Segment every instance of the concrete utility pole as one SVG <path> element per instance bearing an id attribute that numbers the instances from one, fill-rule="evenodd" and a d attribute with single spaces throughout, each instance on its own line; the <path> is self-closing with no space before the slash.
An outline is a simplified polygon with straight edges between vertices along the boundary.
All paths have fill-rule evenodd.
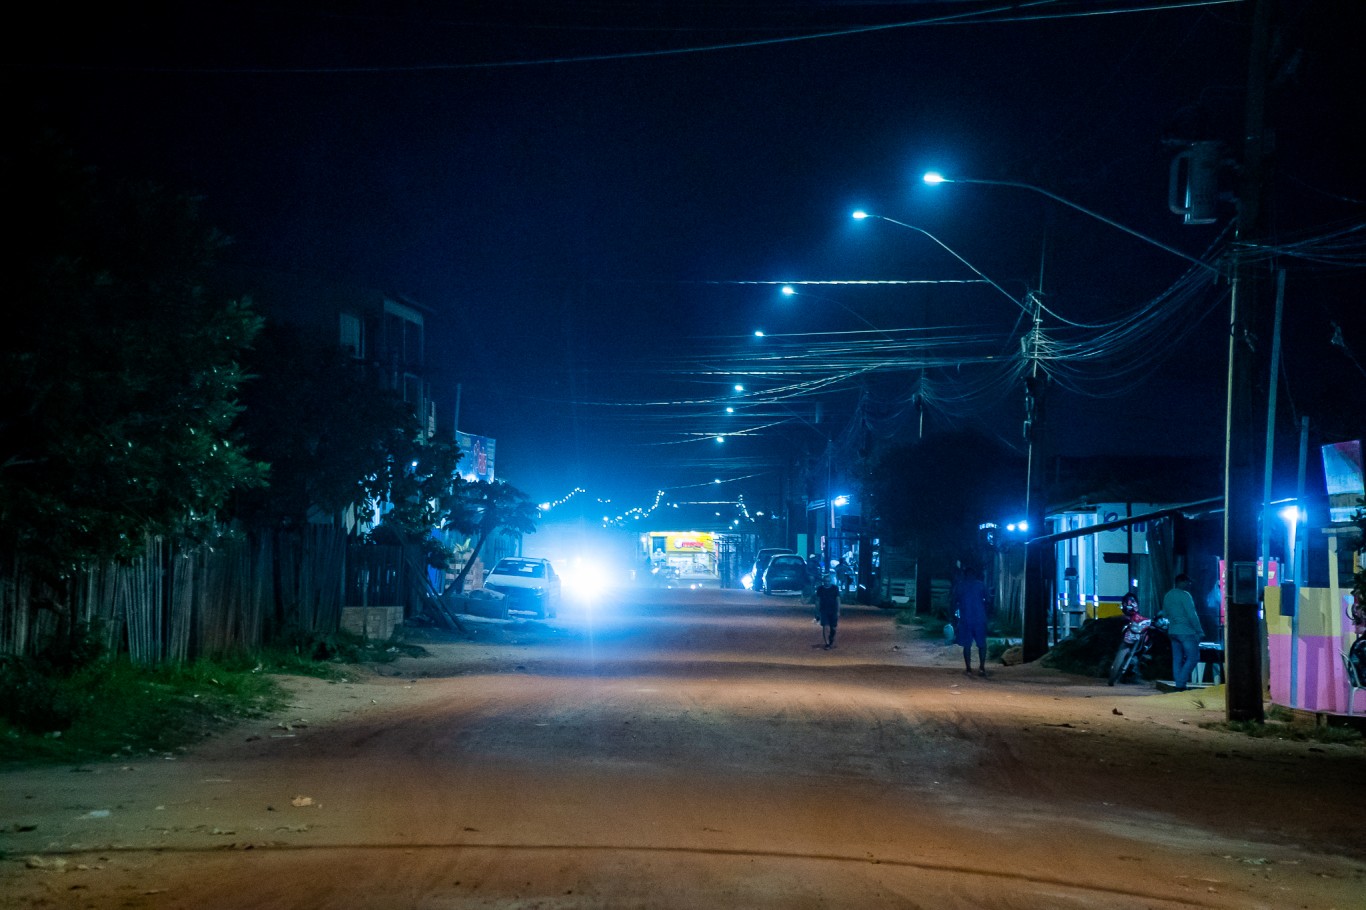
<path id="1" fill-rule="evenodd" d="M 1268 140 L 1264 117 L 1272 0 L 1256 0 L 1252 9 L 1241 183 L 1238 195 L 1237 233 L 1234 251 L 1229 345 L 1224 492 L 1224 533 L 1225 599 L 1227 606 L 1225 656 L 1227 670 L 1226 715 L 1230 721 L 1264 721 L 1259 608 L 1261 581 L 1257 575 L 1258 523 L 1261 507 L 1257 478 L 1260 449 L 1255 428 L 1254 385 L 1258 317 L 1262 292 L 1261 274 L 1245 250 L 1262 239 L 1264 231 L 1264 205 Z"/>

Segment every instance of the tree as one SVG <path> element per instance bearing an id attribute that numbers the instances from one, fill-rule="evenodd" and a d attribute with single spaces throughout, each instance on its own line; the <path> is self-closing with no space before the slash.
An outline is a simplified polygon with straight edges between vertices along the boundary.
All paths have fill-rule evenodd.
<path id="1" fill-rule="evenodd" d="M 260 484 L 265 468 L 247 455 L 232 425 L 241 410 L 236 398 L 243 374 L 238 362 L 261 325 L 248 303 L 218 298 L 205 291 L 206 274 L 226 239 L 201 223 L 196 200 L 149 185 L 107 187 L 50 139 L 6 155 L 3 201 L 11 222 L 23 228 L 10 238 L 13 292 L 0 341 L 0 550 L 23 558 L 58 590 L 79 568 L 104 560 L 131 557 L 143 547 L 147 535 L 192 536 L 211 529 L 233 491 Z"/>
<path id="2" fill-rule="evenodd" d="M 456 472 L 461 450 L 453 443 L 425 440 L 419 435 L 407 434 L 393 438 L 389 456 L 381 472 L 366 479 L 366 485 L 375 503 L 383 503 L 379 528 L 406 548 L 416 548 L 421 554 L 424 569 L 429 566 L 443 571 L 451 567 L 453 552 L 433 532 L 455 520 L 462 520 L 465 484 Z"/>
<path id="3" fill-rule="evenodd" d="M 447 522 L 457 502 L 459 448 L 453 443 L 429 440 L 413 410 L 397 393 L 384 387 L 376 371 L 337 346 L 323 345 L 293 325 L 268 324 L 255 348 L 242 425 L 254 455 L 270 463 L 270 486 L 246 492 L 239 501 L 239 515 L 255 528 L 296 529 L 319 521 L 348 527 L 370 541 L 401 548 L 408 596 L 428 603 L 442 621 L 459 624 L 430 600 L 436 592 L 428 578 L 428 569 L 449 570 L 454 554 L 433 531 Z"/>
<path id="4" fill-rule="evenodd" d="M 470 554 L 448 590 L 463 591 L 465 581 L 485 543 L 496 532 L 519 534 L 534 533 L 539 511 L 526 494 L 503 481 L 477 481 L 462 483 L 457 494 L 459 506 L 451 515 L 452 524 L 459 532 L 471 535 L 473 545 Z"/>
<path id="5" fill-rule="evenodd" d="M 387 519 L 408 531 L 423 525 L 428 531 L 437 522 L 436 512 L 404 505 L 419 486 L 432 488 L 420 500 L 449 497 L 458 451 L 454 446 L 426 442 L 413 409 L 393 391 L 383 388 L 372 368 L 360 363 L 339 347 L 312 342 L 294 326 L 267 324 L 250 358 L 252 377 L 245 390 L 246 409 L 240 422 L 253 454 L 270 464 L 269 487 L 248 491 L 240 502 L 240 515 L 256 527 L 297 527 L 323 516 L 339 524 L 348 513 L 363 517 L 378 504 L 392 503 L 400 512 Z M 425 465 L 422 484 L 414 484 L 413 462 Z"/>
<path id="6" fill-rule="evenodd" d="M 889 538 L 911 543 L 916 548 L 923 576 L 950 572 L 956 561 L 976 561 L 980 550 L 980 523 L 1018 515 L 1023 506 L 1025 478 L 1024 460 L 975 432 L 954 432 L 928 436 L 920 442 L 886 451 L 873 470 L 870 485 L 879 518 Z"/>

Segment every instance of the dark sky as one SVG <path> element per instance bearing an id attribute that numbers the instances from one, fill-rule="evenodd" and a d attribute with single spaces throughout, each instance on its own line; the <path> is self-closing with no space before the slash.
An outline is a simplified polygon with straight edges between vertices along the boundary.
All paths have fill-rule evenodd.
<path id="1" fill-rule="evenodd" d="M 924 366 L 932 400 L 926 428 L 975 427 L 1019 447 L 1023 391 L 1001 366 L 1019 358 L 1024 296 L 1041 285 L 1057 375 L 1046 404 L 1058 452 L 1218 453 L 1222 438 L 1228 285 L 1182 287 L 1189 262 L 1026 189 L 920 183 L 924 170 L 1037 185 L 1196 258 L 1228 244 L 1235 205 L 1222 203 L 1217 224 L 1186 226 L 1167 209 L 1169 163 L 1183 141 L 1228 142 L 1225 190 L 1234 193 L 1244 120 L 1251 4 L 911 2 L 513 3 L 195 3 L 98 10 L 51 7 L 9 30 L 5 75 L 12 110 L 62 129 L 83 158 L 113 173 L 140 175 L 203 195 L 208 218 L 233 237 L 236 264 L 291 270 L 406 294 L 432 310 L 433 377 L 450 413 L 460 384 L 462 430 L 497 437 L 500 475 L 544 501 L 580 485 L 624 508 L 719 478 L 718 498 L 773 496 L 780 464 L 846 433 L 857 401 L 866 435 L 899 438 L 914 431 L 909 400 Z M 1356 138 L 1362 119 L 1363 4 L 1314 0 L 1277 3 L 1267 119 L 1276 132 L 1268 228 L 1288 273 L 1283 427 L 1332 400 L 1361 426 L 1366 336 L 1359 271 L 1366 192 Z M 922 234 L 882 221 L 851 221 L 857 207 L 926 229 L 998 286 L 958 283 L 978 276 Z M 953 284 L 808 284 L 784 299 L 778 281 L 949 281 Z M 1329 343 L 1336 322 L 1346 347 Z"/>

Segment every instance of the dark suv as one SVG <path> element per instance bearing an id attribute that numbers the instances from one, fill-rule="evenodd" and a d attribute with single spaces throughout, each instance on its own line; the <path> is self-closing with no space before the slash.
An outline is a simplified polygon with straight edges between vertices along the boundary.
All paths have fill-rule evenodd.
<path id="1" fill-rule="evenodd" d="M 762 592 L 763 575 L 768 566 L 770 560 L 777 555 L 794 554 L 792 549 L 779 547 L 777 548 L 766 548 L 758 551 L 752 568 L 747 577 L 749 580 L 745 586 L 757 593 Z"/>
<path id="2" fill-rule="evenodd" d="M 765 594 L 786 593 L 803 593 L 808 582 L 808 574 L 806 562 L 797 554 L 780 554 L 772 557 L 762 577 L 761 589 Z"/>

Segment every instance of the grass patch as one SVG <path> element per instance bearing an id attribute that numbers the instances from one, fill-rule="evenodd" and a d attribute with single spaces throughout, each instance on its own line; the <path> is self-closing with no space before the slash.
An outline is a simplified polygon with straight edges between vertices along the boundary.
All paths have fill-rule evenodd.
<path id="1" fill-rule="evenodd" d="M 945 637 L 945 627 L 948 622 L 945 618 L 929 613 L 918 613 L 912 609 L 904 609 L 897 612 L 894 618 L 895 623 L 921 633 L 926 640 L 947 641 L 952 641 Z"/>
<path id="2" fill-rule="evenodd" d="M 39 670 L 14 661 L 7 663 L 0 677 L 4 692 L 0 715 L 0 760 L 11 762 L 66 762 L 123 758 L 175 750 L 243 718 L 263 715 L 283 707 L 285 694 L 279 684 L 265 673 L 235 670 L 216 662 L 201 661 L 186 665 L 151 668 L 134 666 L 125 659 L 98 661 L 65 676 L 43 675 Z M 53 706 L 49 713 L 40 713 L 43 703 Z"/>
<path id="3" fill-rule="evenodd" d="M 1015 640 L 1007 638 L 988 638 L 987 643 L 987 657 L 989 661 L 999 662 L 1004 654 L 1018 643 Z"/>
<path id="4" fill-rule="evenodd" d="M 1264 722 L 1246 721 L 1227 721 L 1202 724 L 1203 728 L 1244 735 L 1254 738 L 1362 746 L 1366 741 L 1361 732 L 1348 726 L 1295 723 L 1296 714 L 1288 709 L 1274 705 L 1268 711 Z"/>
<path id="5" fill-rule="evenodd" d="M 271 644 L 252 655 L 242 658 L 246 669 L 259 669 L 290 675 L 301 675 L 325 679 L 340 679 L 345 675 L 344 664 L 379 664 L 390 663 L 402 656 L 419 657 L 429 654 L 422 647 L 393 640 L 383 642 L 370 640 L 343 630 L 328 633 L 310 632 L 290 628 L 283 631 Z"/>
<path id="6" fill-rule="evenodd" d="M 157 667 L 135 666 L 124 657 L 103 660 L 93 651 L 77 662 L 56 663 L 46 651 L 34 658 L 0 658 L 0 762 L 67 763 L 168 753 L 200 740 L 243 719 L 266 715 L 284 707 L 286 694 L 273 675 L 301 675 L 325 679 L 344 679 L 349 665 L 392 662 L 401 656 L 426 656 L 424 648 L 393 641 L 376 643 L 346 632 L 304 633 L 289 631 L 261 651 Z"/>

